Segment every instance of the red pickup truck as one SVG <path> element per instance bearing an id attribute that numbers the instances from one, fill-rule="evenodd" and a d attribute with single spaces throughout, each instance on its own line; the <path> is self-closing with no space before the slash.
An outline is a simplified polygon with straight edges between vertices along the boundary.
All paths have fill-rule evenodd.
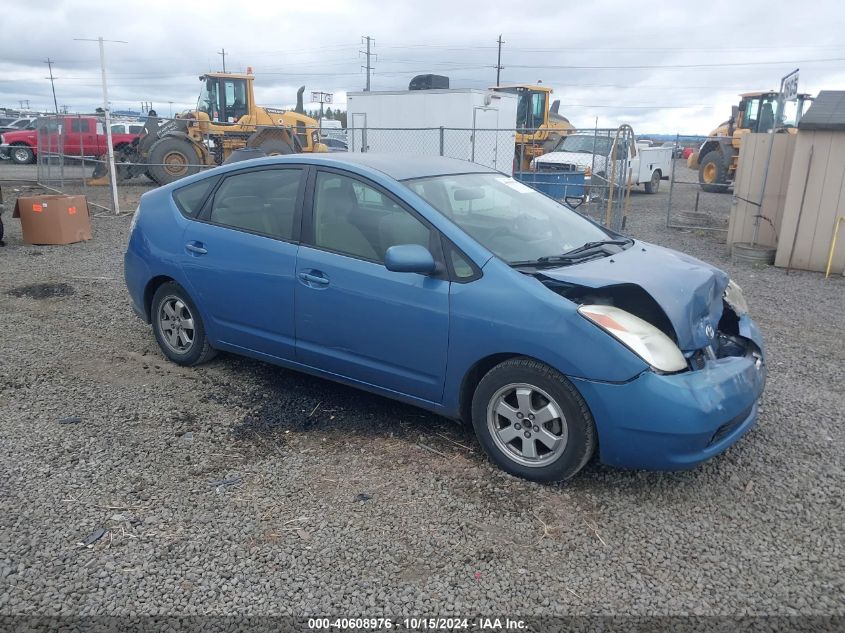
<path id="1" fill-rule="evenodd" d="M 94 116 L 64 116 L 38 119 L 35 129 L 7 132 L 0 135 L 0 157 L 7 158 L 18 164 L 25 164 L 34 162 L 39 147 L 52 153 L 60 153 L 72 157 L 103 157 L 107 152 L 107 139 L 102 120 Z M 116 150 L 138 138 L 139 134 L 119 133 L 112 132 L 112 143 Z"/>

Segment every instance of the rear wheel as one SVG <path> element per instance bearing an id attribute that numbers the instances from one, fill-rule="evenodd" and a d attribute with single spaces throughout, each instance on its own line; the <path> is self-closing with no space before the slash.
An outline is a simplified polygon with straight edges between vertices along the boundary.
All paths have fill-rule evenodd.
<path id="1" fill-rule="evenodd" d="M 10 159 L 16 164 L 29 164 L 34 162 L 34 153 L 30 147 L 22 145 L 15 145 L 10 148 Z"/>
<path id="2" fill-rule="evenodd" d="M 597 442 L 594 422 L 585 402 L 573 385 L 562 375 L 548 366 L 527 358 L 514 358 L 494 367 L 480 382 L 474 394 L 472 404 L 472 422 L 480 442 L 490 459 L 506 472 L 531 480 L 543 482 L 563 480 L 572 477 L 587 463 L 594 452 Z"/>
<path id="3" fill-rule="evenodd" d="M 649 194 L 654 194 L 658 192 L 662 175 L 659 170 L 655 170 L 652 175 L 650 181 L 645 183 L 645 192 Z"/>
<path id="4" fill-rule="evenodd" d="M 699 162 L 699 179 L 700 185 L 703 191 L 716 193 L 727 192 L 728 172 L 726 160 L 721 151 L 713 150 L 703 156 Z"/>
<path id="5" fill-rule="evenodd" d="M 178 138 L 166 137 L 156 142 L 150 150 L 148 172 L 157 183 L 161 185 L 168 184 L 182 178 L 198 173 L 200 168 L 198 156 L 192 145 L 188 141 Z"/>
<path id="6" fill-rule="evenodd" d="M 163 353 L 172 361 L 180 365 L 190 366 L 202 363 L 213 358 L 216 352 L 209 343 L 200 314 L 192 300 L 183 288 L 175 282 L 170 282 L 160 285 L 153 298 L 151 308 L 152 324 L 155 337 Z"/>

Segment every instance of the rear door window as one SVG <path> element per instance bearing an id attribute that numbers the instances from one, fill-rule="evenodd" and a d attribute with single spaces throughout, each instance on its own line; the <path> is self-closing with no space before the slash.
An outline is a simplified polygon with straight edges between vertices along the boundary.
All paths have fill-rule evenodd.
<path id="1" fill-rule="evenodd" d="M 177 206 L 182 213 L 187 216 L 194 217 L 199 213 L 206 198 L 216 182 L 215 178 L 208 178 L 178 189 L 174 192 L 173 196 Z"/>
<path id="2" fill-rule="evenodd" d="M 298 196 L 303 169 L 299 168 L 275 169 L 255 170 L 226 177 L 216 192 L 210 210 L 208 219 L 213 223 L 288 241 L 293 241 Z"/>

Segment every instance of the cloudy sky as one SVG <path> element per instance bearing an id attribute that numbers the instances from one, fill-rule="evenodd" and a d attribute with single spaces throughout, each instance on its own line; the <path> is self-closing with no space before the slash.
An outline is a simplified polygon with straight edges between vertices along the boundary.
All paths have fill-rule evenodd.
<path id="1" fill-rule="evenodd" d="M 498 34 L 504 35 L 502 83 L 542 82 L 552 87 L 564 113 L 577 126 L 632 124 L 637 132 L 706 133 L 728 116 L 739 92 L 777 88 L 781 77 L 800 66 L 800 91 L 816 94 L 820 89 L 845 89 L 845 3 L 835 0 L 809 2 L 708 0 L 649 3 L 618 0 L 505 2 L 499 1 L 316 0 L 308 2 L 132 2 L 33 0 L 4 4 L 0 45 L 0 107 L 15 107 L 26 98 L 34 109 L 53 109 L 45 59 L 52 58 L 58 104 L 74 111 L 90 111 L 102 103 L 97 43 L 73 39 L 103 37 L 128 42 L 107 44 L 107 65 L 112 108 L 139 110 L 141 102 L 151 102 L 161 115 L 195 106 L 199 88 L 198 74 L 221 68 L 220 48 L 227 50 L 227 70 L 254 68 L 258 103 L 284 107 L 293 103 L 297 86 L 335 93 L 335 100 L 343 105 L 346 91 L 362 90 L 364 81 L 361 35 L 374 37 L 373 90 L 404 89 L 415 74 L 433 72 L 450 76 L 453 87 L 483 88 L 494 84 Z"/>

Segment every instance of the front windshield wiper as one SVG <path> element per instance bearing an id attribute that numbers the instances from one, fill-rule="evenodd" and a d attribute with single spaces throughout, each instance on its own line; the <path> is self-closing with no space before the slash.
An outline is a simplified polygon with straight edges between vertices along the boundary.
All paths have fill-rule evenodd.
<path id="1" fill-rule="evenodd" d="M 555 266 L 578 263 L 583 260 L 592 258 L 606 254 L 613 254 L 602 247 L 610 245 L 616 245 L 621 246 L 630 245 L 634 243 L 633 239 L 627 238 L 622 239 L 611 239 L 588 242 L 567 252 L 558 255 L 544 256 L 532 261 L 531 260 L 510 262 L 511 266 L 517 268 L 531 268 Z"/>
<path id="2" fill-rule="evenodd" d="M 614 245 L 623 246 L 633 244 L 633 240 L 628 237 L 623 239 L 611 239 L 587 242 L 581 246 L 577 247 L 559 255 L 539 257 L 536 261 L 541 264 L 562 261 L 570 261 L 574 259 L 578 259 L 597 250 L 603 250 L 602 247 L 609 245 Z"/>

